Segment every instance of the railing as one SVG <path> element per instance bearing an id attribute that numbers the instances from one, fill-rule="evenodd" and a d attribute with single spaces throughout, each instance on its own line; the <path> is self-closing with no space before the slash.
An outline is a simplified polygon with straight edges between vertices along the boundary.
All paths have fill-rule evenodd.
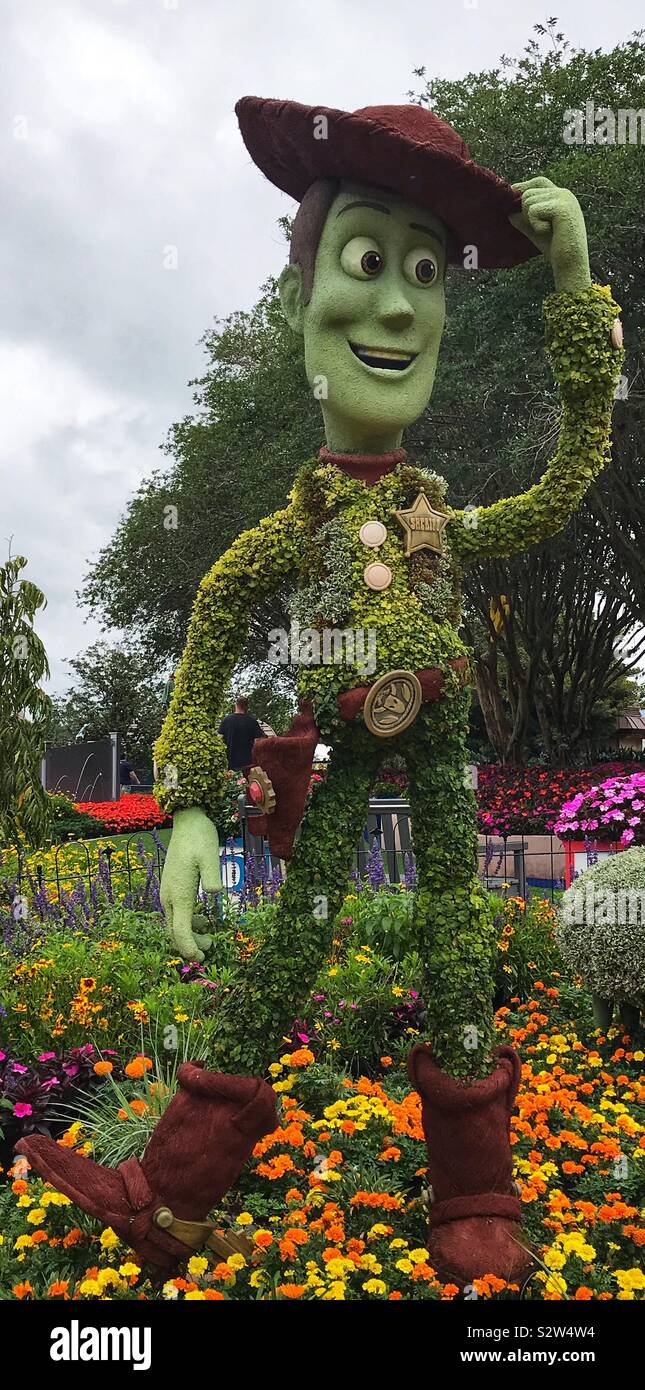
<path id="1" fill-rule="evenodd" d="M 116 847 L 93 848 L 93 841 L 62 842 L 41 857 L 31 855 L 29 860 L 15 851 L 0 852 L 0 899 L 8 900 L 5 884 L 15 883 L 18 894 L 42 893 L 59 901 L 81 882 L 89 898 L 100 882 L 110 900 L 121 902 L 131 900 L 138 906 L 142 896 L 152 906 L 158 906 L 158 886 L 166 849 L 157 832 L 146 832 L 147 845 L 141 850 L 142 832 L 133 832 Z M 479 836 L 478 872 L 486 887 L 507 896 L 526 896 L 533 888 L 552 899 L 564 887 L 565 855 L 561 842 L 553 836 L 528 837 L 516 836 L 501 837 Z M 409 804 L 402 799 L 372 799 L 366 825 L 354 856 L 353 875 L 376 884 L 413 886 L 415 875 L 414 853 Z M 260 883 L 276 882 L 287 866 L 271 857 L 265 840 L 249 833 L 249 811 L 240 798 L 240 837 L 222 848 L 223 894 L 239 894 L 249 865 L 263 865 Z"/>

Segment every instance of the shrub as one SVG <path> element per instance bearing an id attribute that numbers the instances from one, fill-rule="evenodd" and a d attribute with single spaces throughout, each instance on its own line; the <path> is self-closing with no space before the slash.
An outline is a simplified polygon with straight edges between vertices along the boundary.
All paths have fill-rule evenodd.
<path id="1" fill-rule="evenodd" d="M 564 894 L 558 916 L 557 941 L 566 964 L 583 979 L 590 989 L 601 998 L 642 1007 L 645 1002 L 645 936 L 642 908 L 645 898 L 645 848 L 635 848 L 603 860 L 584 871 Z"/>
<path id="2" fill-rule="evenodd" d="M 49 794 L 48 799 L 52 812 L 52 842 L 59 842 L 71 839 L 91 838 L 103 834 L 101 821 L 95 816 L 85 811 L 79 810 L 68 796 L 62 793 Z"/>

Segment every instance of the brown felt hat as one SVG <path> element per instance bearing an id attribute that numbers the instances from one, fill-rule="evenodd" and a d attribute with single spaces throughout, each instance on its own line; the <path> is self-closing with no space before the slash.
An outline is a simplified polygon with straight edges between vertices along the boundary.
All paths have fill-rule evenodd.
<path id="1" fill-rule="evenodd" d="M 300 202 L 313 182 L 323 179 L 344 179 L 383 188 L 433 212 L 452 233 L 451 261 L 462 264 L 464 246 L 476 246 L 480 268 L 509 267 L 538 254 L 536 246 L 509 223 L 509 215 L 521 210 L 521 194 L 492 171 L 474 161 L 459 133 L 425 107 L 413 104 L 366 107 L 353 112 L 252 96 L 241 97 L 235 108 L 244 142 L 256 166 L 279 188 Z"/>

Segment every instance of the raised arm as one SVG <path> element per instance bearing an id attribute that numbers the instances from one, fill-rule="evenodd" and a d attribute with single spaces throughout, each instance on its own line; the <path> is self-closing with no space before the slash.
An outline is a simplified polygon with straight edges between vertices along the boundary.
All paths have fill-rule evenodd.
<path id="1" fill-rule="evenodd" d="M 562 414 L 558 446 L 540 481 L 526 492 L 480 508 L 467 508 L 451 514 L 448 530 L 451 545 L 463 564 L 510 555 L 557 533 L 564 528 L 595 478 L 609 459 L 612 404 L 623 355 L 617 316 L 620 311 L 608 288 L 590 284 L 585 228 L 580 209 L 573 195 L 541 178 L 523 185 L 523 211 L 514 220 L 534 240 L 552 264 L 557 291 L 545 300 L 546 348 L 560 390 Z"/>
<path id="2" fill-rule="evenodd" d="M 173 813 L 173 832 L 163 871 L 161 895 L 169 930 L 176 950 L 187 959 L 202 959 L 205 941 L 193 935 L 193 912 L 199 880 L 208 892 L 221 888 L 218 835 L 214 824 L 222 807 L 227 769 L 226 749 L 218 730 L 225 689 L 234 666 L 242 653 L 253 603 L 276 590 L 281 580 L 297 567 L 306 539 L 298 505 L 292 501 L 287 508 L 260 522 L 258 526 L 242 534 L 202 579 L 192 612 L 187 641 L 177 674 L 169 710 L 154 751 L 159 777 L 154 791 L 161 809 Z"/>

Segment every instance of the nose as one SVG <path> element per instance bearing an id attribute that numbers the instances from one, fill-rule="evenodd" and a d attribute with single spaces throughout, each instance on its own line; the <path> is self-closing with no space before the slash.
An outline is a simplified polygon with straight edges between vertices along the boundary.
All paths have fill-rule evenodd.
<path id="1" fill-rule="evenodd" d="M 402 332 L 411 326 L 415 317 L 414 309 L 400 286 L 392 285 L 386 289 L 384 284 L 377 312 L 378 321 L 385 327 L 394 332 Z"/>

